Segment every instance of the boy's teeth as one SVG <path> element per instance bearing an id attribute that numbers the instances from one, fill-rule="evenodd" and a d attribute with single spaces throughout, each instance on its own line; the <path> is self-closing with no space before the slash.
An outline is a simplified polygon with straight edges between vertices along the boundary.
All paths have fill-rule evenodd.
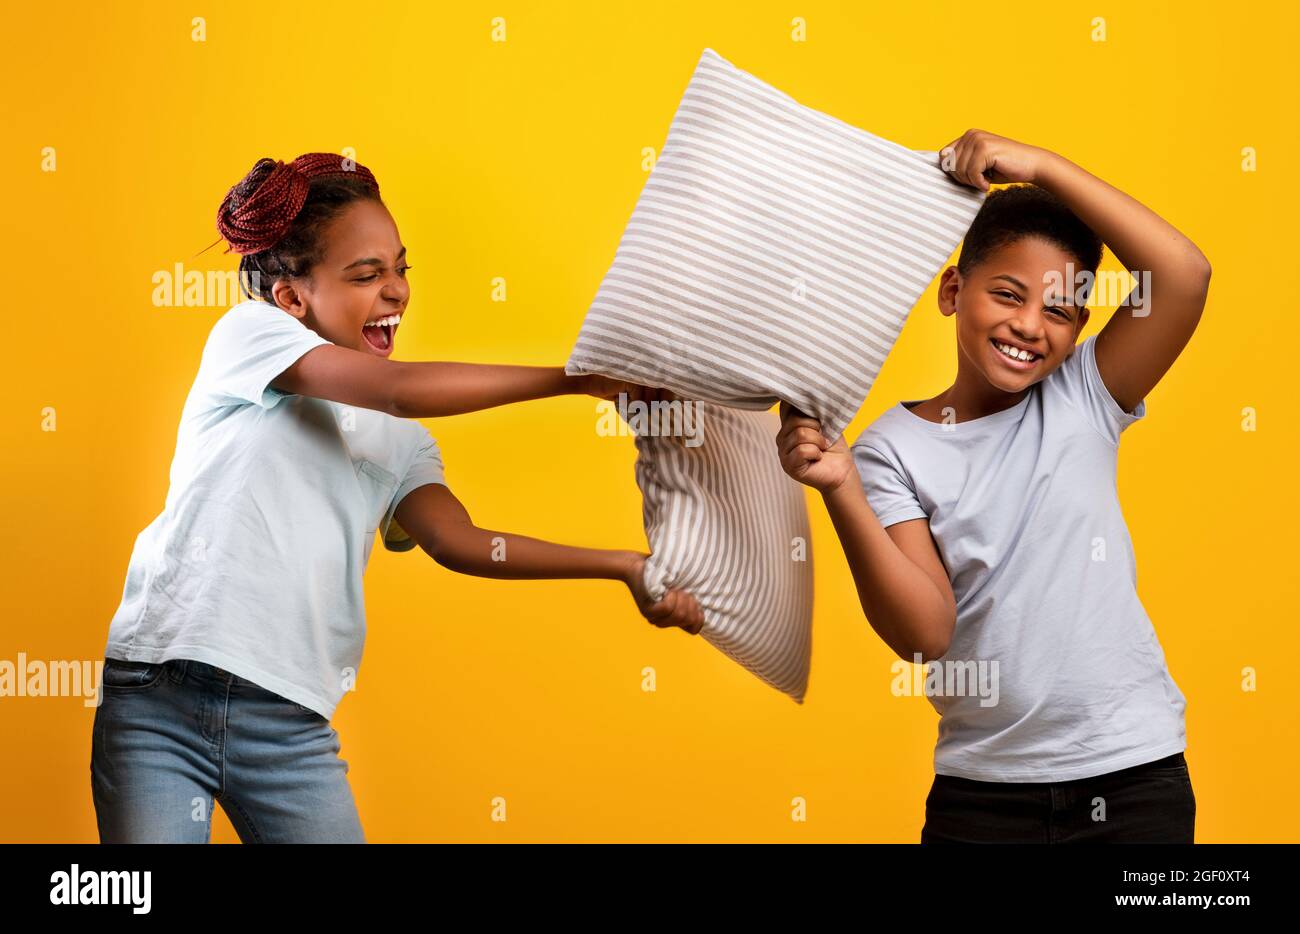
<path id="1" fill-rule="evenodd" d="M 368 327 L 383 326 L 392 324 L 393 325 L 397 324 L 400 320 L 401 315 L 394 315 L 371 322 L 368 322 L 363 326 Z"/>
<path id="2" fill-rule="evenodd" d="M 1003 353 L 1016 359 L 1027 362 L 1035 358 L 1037 355 L 1011 346 L 1000 342 L 994 342 L 995 346 Z"/>

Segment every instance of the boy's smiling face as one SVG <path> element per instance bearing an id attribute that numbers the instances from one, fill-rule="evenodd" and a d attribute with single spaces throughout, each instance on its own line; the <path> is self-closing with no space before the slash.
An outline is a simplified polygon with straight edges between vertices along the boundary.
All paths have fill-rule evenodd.
<path id="1" fill-rule="evenodd" d="M 1036 236 L 1026 236 L 996 248 L 964 276 L 954 266 L 944 271 L 939 290 L 939 305 L 944 316 L 956 314 L 960 369 L 974 369 L 992 386 L 1007 393 L 1018 393 L 1046 377 L 1069 356 L 1088 317 L 1088 309 L 1074 305 L 1075 278 L 1080 270 L 1080 260 L 1057 245 Z M 1018 359 L 1027 351 L 1031 359 Z"/>
<path id="2" fill-rule="evenodd" d="M 322 257 L 305 278 L 278 280 L 272 289 L 277 305 L 334 344 L 384 357 L 391 355 L 397 323 L 405 313 L 410 294 L 405 250 L 392 216 L 383 204 L 369 199 L 349 203 L 321 232 Z"/>

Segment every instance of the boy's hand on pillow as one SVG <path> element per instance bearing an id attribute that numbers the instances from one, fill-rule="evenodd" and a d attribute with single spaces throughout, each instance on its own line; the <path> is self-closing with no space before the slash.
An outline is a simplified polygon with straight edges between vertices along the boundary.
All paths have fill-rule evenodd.
<path id="1" fill-rule="evenodd" d="M 700 634 L 704 621 L 702 610 L 694 597 L 682 590 L 668 589 L 662 599 L 657 602 L 652 599 L 644 583 L 644 571 L 647 554 L 634 552 L 625 579 L 639 610 L 648 621 L 659 628 L 678 627 L 693 635 Z"/>
<path id="2" fill-rule="evenodd" d="M 1053 156 L 1046 150 L 1002 137 L 977 129 L 971 129 L 940 151 L 940 167 L 957 181 L 983 191 L 988 191 L 991 184 L 1036 182 L 1044 162 Z"/>
<path id="3" fill-rule="evenodd" d="M 782 467 L 788 475 L 799 482 L 825 493 L 833 492 L 852 476 L 856 480 L 856 471 L 849 448 L 842 436 L 831 446 L 822 433 L 821 423 L 792 407 L 784 401 L 780 404 L 781 427 L 775 439 Z"/>

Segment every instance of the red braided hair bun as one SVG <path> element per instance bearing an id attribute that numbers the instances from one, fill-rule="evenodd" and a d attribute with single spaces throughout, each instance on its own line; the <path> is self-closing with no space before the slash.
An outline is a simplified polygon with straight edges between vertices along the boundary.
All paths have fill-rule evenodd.
<path id="1" fill-rule="evenodd" d="M 287 163 L 267 158 L 260 159 L 243 179 L 229 190 L 217 213 L 217 228 L 229 245 L 225 252 L 233 251 L 242 255 L 257 253 L 274 246 L 287 232 L 306 201 L 311 179 L 324 176 L 348 176 L 362 180 L 378 192 L 379 186 L 372 173 L 364 166 L 333 153 L 306 153 Z"/>

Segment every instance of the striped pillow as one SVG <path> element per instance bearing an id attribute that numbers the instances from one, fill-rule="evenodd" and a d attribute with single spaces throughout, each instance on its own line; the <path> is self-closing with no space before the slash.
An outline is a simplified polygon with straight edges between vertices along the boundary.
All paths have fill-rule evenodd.
<path id="1" fill-rule="evenodd" d="M 571 374 L 596 372 L 646 385 L 666 387 L 685 397 L 764 411 L 780 399 L 820 420 L 828 440 L 837 440 L 860 407 L 909 312 L 960 241 L 985 195 L 951 181 L 939 167 L 937 153 L 915 152 L 806 107 L 705 49 L 680 103 L 661 154 L 644 187 L 608 271 L 587 314 L 565 372 Z"/>
<path id="2" fill-rule="evenodd" d="M 773 444 L 780 422 L 775 412 L 758 412 L 697 403 L 695 444 L 682 435 L 637 435 L 636 479 L 643 496 L 643 514 L 650 551 L 644 578 L 648 592 L 657 600 L 670 587 L 689 591 L 701 605 L 705 621 L 701 636 L 772 686 L 803 703 L 810 668 L 813 583 L 809 526 L 803 488 L 782 471 Z"/>

